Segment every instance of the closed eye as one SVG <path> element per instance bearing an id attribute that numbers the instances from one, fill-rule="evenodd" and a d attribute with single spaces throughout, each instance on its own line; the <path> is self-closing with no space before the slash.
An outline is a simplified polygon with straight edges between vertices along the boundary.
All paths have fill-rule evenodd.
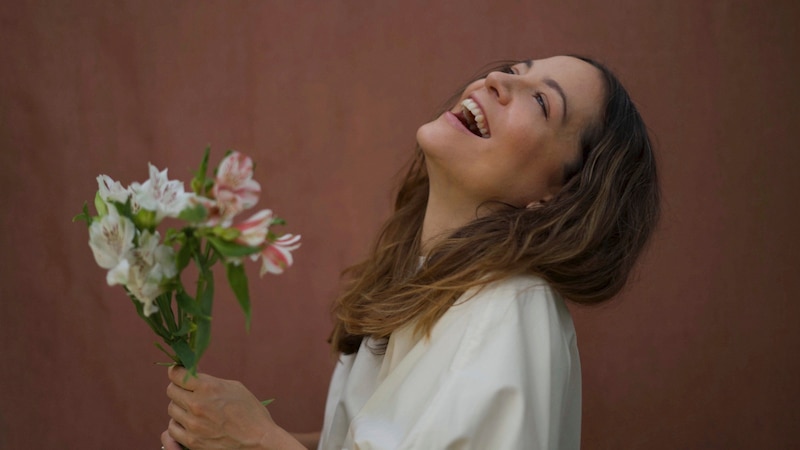
<path id="1" fill-rule="evenodd" d="M 500 72 L 513 75 L 518 73 L 516 69 L 512 66 L 510 65 L 506 65 L 499 70 Z"/>
<path id="2" fill-rule="evenodd" d="M 549 115 L 547 109 L 546 102 L 545 102 L 542 94 L 541 93 L 537 93 L 532 97 L 534 97 L 541 107 L 542 110 L 546 119 L 549 119 Z"/>
<path id="3" fill-rule="evenodd" d="M 537 93 L 533 95 L 537 102 L 540 106 L 542 110 L 546 120 L 549 119 L 549 115 L 546 100 L 545 102 L 544 97 L 541 93 Z M 515 75 L 520 74 L 515 67 L 511 65 L 506 65 L 499 70 L 500 72 L 508 74 Z M 530 67 L 530 65 L 527 66 Z"/>

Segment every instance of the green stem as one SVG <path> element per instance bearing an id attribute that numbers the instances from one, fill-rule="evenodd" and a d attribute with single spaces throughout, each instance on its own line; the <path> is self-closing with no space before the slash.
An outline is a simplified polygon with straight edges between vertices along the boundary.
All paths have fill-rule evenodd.
<path id="1" fill-rule="evenodd" d="M 144 316 L 145 319 L 154 331 L 167 342 L 171 339 L 171 333 L 166 329 L 162 323 L 162 317 L 159 315 L 152 315 L 150 316 Z M 158 320 L 155 319 L 158 318 Z"/>
<path id="2" fill-rule="evenodd" d="M 158 297 L 157 302 L 159 307 L 159 311 L 171 335 L 173 335 L 179 328 L 172 310 L 172 291 L 163 294 Z"/>

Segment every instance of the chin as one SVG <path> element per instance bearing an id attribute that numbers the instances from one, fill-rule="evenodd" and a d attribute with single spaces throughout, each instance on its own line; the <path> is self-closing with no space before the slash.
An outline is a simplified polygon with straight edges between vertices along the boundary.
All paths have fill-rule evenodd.
<path id="1" fill-rule="evenodd" d="M 453 137 L 448 135 L 446 128 L 447 124 L 444 125 L 442 115 L 440 117 L 430 122 L 423 124 L 417 129 L 416 138 L 418 144 L 426 156 L 430 156 L 428 150 L 446 145 Z"/>

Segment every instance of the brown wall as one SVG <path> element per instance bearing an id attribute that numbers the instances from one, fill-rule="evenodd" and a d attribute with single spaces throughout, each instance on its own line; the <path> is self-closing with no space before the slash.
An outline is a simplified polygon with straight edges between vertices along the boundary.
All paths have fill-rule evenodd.
<path id="1" fill-rule="evenodd" d="M 166 424 L 165 370 L 150 363 L 164 359 L 119 288 L 108 288 L 89 251 L 85 227 L 69 220 L 95 192 L 94 176 L 104 172 L 127 183 L 144 178 L 148 160 L 185 180 L 208 142 L 217 160 L 227 147 L 249 152 L 259 164 L 255 175 L 266 186 L 262 202 L 282 215 L 305 240 L 295 267 L 284 276 L 254 281 L 254 324 L 248 336 L 232 296 L 222 287 L 217 298 L 214 338 L 202 370 L 242 381 L 263 398 L 278 397 L 272 411 L 278 422 L 293 430 L 319 429 L 331 362 L 325 342 L 329 330 L 328 305 L 336 291 L 338 272 L 363 254 L 388 208 L 394 174 L 412 149 L 415 130 L 459 84 L 487 61 L 574 52 L 596 56 L 616 69 L 638 103 L 657 140 L 665 201 L 663 223 L 629 290 L 606 307 L 575 310 L 584 368 L 584 449 L 787 448 L 799 439 L 800 368 L 798 214 L 800 151 L 794 138 L 800 126 L 798 3 L 790 1 L 585 1 L 321 2 L 37 1 L 0 3 L 0 203 L 2 214 L 0 285 L 0 448 L 154 449 Z"/>

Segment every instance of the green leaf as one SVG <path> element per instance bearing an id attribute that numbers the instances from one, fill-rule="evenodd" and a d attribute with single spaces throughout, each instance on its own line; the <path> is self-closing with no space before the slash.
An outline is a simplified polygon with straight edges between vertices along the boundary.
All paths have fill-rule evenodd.
<path id="1" fill-rule="evenodd" d="M 170 359 L 174 361 L 175 363 L 180 364 L 180 360 L 176 355 L 169 352 L 162 346 L 158 343 L 156 343 L 158 342 L 154 343 L 157 348 L 167 355 Z"/>
<path id="2" fill-rule="evenodd" d="M 206 236 L 208 242 L 224 257 L 228 258 L 245 256 L 259 252 L 261 249 L 258 247 L 253 247 L 241 245 L 226 241 L 216 236 Z"/>
<path id="3" fill-rule="evenodd" d="M 131 200 L 129 197 L 128 200 L 124 203 L 116 201 L 112 201 L 110 202 L 117 210 L 120 215 L 126 217 L 135 222 L 135 216 L 133 213 L 131 204 Z"/>
<path id="4" fill-rule="evenodd" d="M 179 364 L 185 367 L 191 374 L 196 376 L 197 364 L 198 359 L 195 352 L 190 347 L 188 343 L 184 340 L 175 340 L 169 343 L 170 347 L 175 351 L 179 360 Z"/>
<path id="5" fill-rule="evenodd" d="M 205 270 L 201 271 L 200 277 L 204 286 L 202 290 L 198 294 L 198 300 L 205 315 L 209 317 L 211 316 L 214 291 L 214 282 L 213 273 L 206 267 Z"/>
<path id="6" fill-rule="evenodd" d="M 244 313 L 246 322 L 245 325 L 248 332 L 250 331 L 251 316 L 251 307 L 247 276 L 242 265 L 238 264 L 228 263 L 226 266 L 226 270 L 228 281 Z"/>
<path id="7" fill-rule="evenodd" d="M 176 258 L 176 264 L 177 272 L 180 273 L 187 267 L 192 258 L 193 248 L 192 248 L 196 241 L 195 237 L 189 237 L 180 247 L 177 253 Z"/>
<path id="8" fill-rule="evenodd" d="M 182 323 L 180 328 L 172 334 L 175 338 L 180 337 L 188 336 L 196 328 L 191 321 L 187 320 Z"/>
<path id="9" fill-rule="evenodd" d="M 274 217 L 272 220 L 272 225 L 286 225 L 286 221 L 283 219 L 279 217 Z"/>
<path id="10" fill-rule="evenodd" d="M 200 204 L 194 205 L 196 206 L 186 208 L 179 213 L 178 219 L 193 223 L 201 222 L 208 216 L 208 212 L 204 206 Z"/>
<path id="11" fill-rule="evenodd" d="M 93 219 L 89 212 L 88 207 L 88 203 L 85 201 L 81 213 L 73 217 L 72 221 L 75 222 L 81 220 L 86 221 L 87 227 L 91 226 Z"/>
<path id="12" fill-rule="evenodd" d="M 178 230 L 174 228 L 168 228 L 164 234 L 164 244 L 167 245 L 182 244 L 185 240 L 184 230 Z"/>
<path id="13" fill-rule="evenodd" d="M 276 399 L 273 398 L 271 399 L 264 400 L 260 402 L 265 407 L 274 402 Z"/>
<path id="14" fill-rule="evenodd" d="M 180 309 L 194 316 L 199 317 L 205 317 L 202 309 L 199 303 L 195 301 L 195 299 L 190 296 L 183 290 L 179 290 L 176 294 L 176 301 Z"/>
<path id="15" fill-rule="evenodd" d="M 196 329 L 193 338 L 194 349 L 198 359 L 202 356 L 210 343 L 211 323 L 211 317 L 213 302 L 214 284 L 213 275 L 206 267 L 206 270 L 202 270 L 198 280 L 198 290 L 197 299 L 203 316 L 195 316 Z"/>
<path id="16" fill-rule="evenodd" d="M 173 312 L 171 299 L 172 295 L 172 290 L 160 295 L 156 300 L 159 309 L 159 313 L 172 336 L 178 329 Z"/>
<path id="17" fill-rule="evenodd" d="M 204 317 L 197 317 L 195 320 L 196 329 L 194 332 L 194 348 L 198 359 L 202 356 L 210 344 L 211 320 Z"/>
<path id="18" fill-rule="evenodd" d="M 126 292 L 136 308 L 137 313 L 151 328 L 156 334 L 166 341 L 170 340 L 170 333 L 166 330 L 161 322 L 161 318 L 159 314 L 154 314 L 148 317 L 144 313 L 143 309 L 144 305 L 131 293 L 126 288 Z M 159 320 L 154 319 L 154 317 L 158 318 Z"/>
<path id="19" fill-rule="evenodd" d="M 206 148 L 199 168 L 191 182 L 191 187 L 194 193 L 198 195 L 204 195 L 210 187 L 209 182 L 206 177 L 207 170 L 210 151 L 210 146 L 207 146 Z"/>

